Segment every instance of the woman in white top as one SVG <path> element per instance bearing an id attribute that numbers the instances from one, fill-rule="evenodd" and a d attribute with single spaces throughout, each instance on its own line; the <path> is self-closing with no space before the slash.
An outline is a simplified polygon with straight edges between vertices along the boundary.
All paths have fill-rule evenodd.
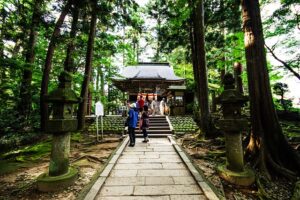
<path id="1" fill-rule="evenodd" d="M 160 114 L 163 115 L 164 115 L 165 103 L 165 99 L 164 97 L 160 103 Z"/>

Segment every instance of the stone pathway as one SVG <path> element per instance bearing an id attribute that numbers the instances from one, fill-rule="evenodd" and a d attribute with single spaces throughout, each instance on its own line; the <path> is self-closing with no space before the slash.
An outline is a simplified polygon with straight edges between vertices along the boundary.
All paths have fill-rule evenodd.
<path id="1" fill-rule="evenodd" d="M 190 171 L 186 166 L 172 145 L 168 138 L 151 138 L 149 143 L 142 143 L 142 138 L 137 138 L 135 147 L 126 147 L 113 167 L 97 195 L 95 199 L 100 200 L 165 200 L 196 200 L 207 199 L 202 190 L 193 177 Z"/>

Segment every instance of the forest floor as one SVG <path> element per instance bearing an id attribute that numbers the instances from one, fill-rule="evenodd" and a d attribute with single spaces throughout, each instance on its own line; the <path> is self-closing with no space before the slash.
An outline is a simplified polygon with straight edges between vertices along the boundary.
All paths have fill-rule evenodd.
<path id="1" fill-rule="evenodd" d="M 119 136 L 115 135 L 110 135 L 105 137 L 105 142 L 101 143 L 95 142 L 95 137 L 87 134 L 73 133 L 71 139 L 71 150 L 70 159 L 71 165 L 79 168 L 79 177 L 75 184 L 64 190 L 57 192 L 45 193 L 39 192 L 36 188 L 35 180 L 41 174 L 48 170 L 51 145 L 51 138 L 46 138 L 42 141 L 35 144 L 21 147 L 15 150 L 0 154 L 0 200 L 21 199 L 50 199 L 48 200 L 65 199 L 72 200 L 83 194 L 88 187 L 103 167 L 111 154 L 120 143 Z M 224 139 L 220 137 L 212 140 L 208 140 L 196 141 L 193 134 L 182 137 L 176 140 L 190 155 L 194 161 L 203 172 L 205 177 L 212 182 L 215 187 L 225 195 L 226 199 L 233 200 L 250 200 L 259 199 L 259 197 L 268 197 L 268 199 L 276 199 L 281 200 L 290 199 L 293 191 L 293 183 L 287 180 L 280 178 L 269 181 L 260 176 L 260 185 L 264 188 L 263 192 L 255 183 L 252 187 L 247 188 L 239 187 L 230 184 L 220 179 L 215 169 L 217 165 L 226 163 Z M 300 125 L 295 123 L 284 121 L 282 125 L 288 139 L 292 146 L 299 149 L 300 139 Z"/>
<path id="2" fill-rule="evenodd" d="M 49 200 L 64 199 L 71 200 L 76 198 L 83 191 L 102 168 L 111 154 L 120 143 L 119 136 L 113 135 L 106 136 L 104 142 L 99 143 L 95 141 L 95 137 L 86 135 L 87 134 L 73 133 L 71 139 L 71 148 L 70 161 L 71 165 L 79 169 L 79 177 L 75 183 L 75 184 L 61 191 L 48 193 L 39 192 L 36 188 L 35 179 L 42 173 L 47 172 L 49 164 L 49 159 L 51 148 L 51 139 L 47 139 L 36 144 L 23 147 L 17 150 L 8 152 L 4 154 L 0 154 L 0 200 L 19 199 L 29 200 L 34 199 L 45 199 Z"/>
<path id="3" fill-rule="evenodd" d="M 205 140 L 197 141 L 192 133 L 176 140 L 185 150 L 191 157 L 196 165 L 201 169 L 207 179 L 229 200 L 243 200 L 270 199 L 283 200 L 290 199 L 292 195 L 294 187 L 294 183 L 290 181 L 283 178 L 268 180 L 257 172 L 256 173 L 257 180 L 259 180 L 260 187 L 257 186 L 258 181 L 250 187 L 241 187 L 234 185 L 230 184 L 219 177 L 217 172 L 216 167 L 221 164 L 225 164 L 226 160 L 225 153 L 225 145 L 224 140 L 222 137 L 210 140 Z M 300 143 L 300 124 L 285 121 L 281 123 L 284 131 L 291 145 L 299 151 Z"/>

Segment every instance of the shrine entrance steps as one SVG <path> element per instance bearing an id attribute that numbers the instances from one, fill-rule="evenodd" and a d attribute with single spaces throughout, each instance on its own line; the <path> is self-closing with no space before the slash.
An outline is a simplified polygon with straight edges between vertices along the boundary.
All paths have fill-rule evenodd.
<path id="1" fill-rule="evenodd" d="M 98 179 L 85 198 L 85 200 L 161 200 L 214 200 L 219 198 L 208 185 L 186 155 L 170 136 L 169 137 L 151 138 L 149 143 L 143 143 L 141 138 L 138 138 L 134 147 L 128 147 L 128 136 L 116 152 L 111 158 L 109 163 L 100 175 Z"/>
<path id="2" fill-rule="evenodd" d="M 158 116 L 152 116 L 152 114 L 149 118 L 149 128 L 147 131 L 150 137 L 152 136 L 156 137 L 161 136 L 165 136 L 173 134 L 172 127 L 166 116 L 156 115 Z M 136 130 L 135 131 L 137 136 L 142 136 L 142 131 L 138 129 L 139 125 L 138 123 Z"/>

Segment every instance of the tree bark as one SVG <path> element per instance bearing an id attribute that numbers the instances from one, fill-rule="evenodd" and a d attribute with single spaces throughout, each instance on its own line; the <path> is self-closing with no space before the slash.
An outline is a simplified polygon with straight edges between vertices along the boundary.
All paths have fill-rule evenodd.
<path id="1" fill-rule="evenodd" d="M 213 113 L 217 111 L 216 97 L 216 93 L 214 89 L 211 93 L 212 102 L 211 111 Z"/>
<path id="2" fill-rule="evenodd" d="M 52 61 L 53 56 L 57 41 L 56 40 L 60 33 L 60 28 L 62 25 L 64 21 L 65 17 L 68 13 L 71 6 L 71 4 L 69 0 L 66 5 L 64 7 L 57 21 L 52 35 L 49 44 L 47 53 L 44 67 L 43 72 L 42 83 L 41 83 L 40 104 L 41 130 L 44 131 L 46 125 L 46 121 L 48 117 L 48 105 L 45 101 L 44 98 L 46 94 L 47 96 L 48 91 L 49 77 L 51 69 Z"/>
<path id="3" fill-rule="evenodd" d="M 271 93 L 270 82 L 267 68 L 266 55 L 264 49 L 264 42 L 262 25 L 261 20 L 259 4 L 258 0 L 242 0 L 242 12 L 245 48 L 247 67 L 248 83 L 250 99 L 250 106 L 252 129 L 246 155 L 259 163 L 260 169 L 268 175 L 270 175 L 270 169 L 280 174 L 290 178 L 295 178 L 300 171 L 300 157 L 288 143 L 282 132 L 282 131 L 274 106 Z"/>
<path id="4" fill-rule="evenodd" d="M 194 23 L 193 23 L 195 19 L 195 9 L 193 9 L 190 22 L 190 40 L 192 56 L 193 75 L 194 79 L 195 86 L 194 90 L 195 90 L 194 96 L 196 106 L 197 105 L 199 104 L 198 82 L 199 83 L 198 77 L 197 54 L 195 46 L 196 42 L 196 38 L 194 38 L 195 34 L 194 33 Z M 194 115 L 196 123 L 200 126 L 200 117 L 198 109 L 196 109 Z M 190 6 L 193 6 L 192 2 L 190 2 Z"/>
<path id="5" fill-rule="evenodd" d="M 100 79 L 101 77 L 100 84 L 100 91 L 101 97 L 104 97 L 105 95 L 104 84 L 105 86 L 105 79 L 103 70 L 101 67 L 100 74 Z"/>
<path id="6" fill-rule="evenodd" d="M 32 95 L 31 87 L 32 77 L 32 70 L 35 59 L 35 51 L 34 51 L 36 44 L 37 34 L 37 30 L 39 22 L 40 14 L 40 9 L 42 2 L 42 0 L 35 0 L 33 3 L 34 6 L 33 11 L 31 24 L 29 38 L 27 45 L 26 60 L 26 64 L 24 67 L 21 85 L 20 90 L 20 100 L 18 108 L 20 116 L 27 122 L 31 111 Z"/>
<path id="7" fill-rule="evenodd" d="M 4 38 L 5 26 L 6 16 L 6 12 L 4 8 L 4 6 L 1 10 L 1 17 L 2 23 L 1 22 L 0 42 L 0 62 L 3 62 L 4 60 Z M 5 69 L 4 67 L 0 67 L 0 86 L 6 82 L 6 78 Z"/>
<path id="8" fill-rule="evenodd" d="M 79 105 L 78 114 L 77 112 L 78 124 L 78 129 L 80 130 L 84 128 L 85 124 L 85 118 L 87 106 L 86 107 L 88 95 L 88 88 L 90 81 L 92 66 L 93 52 L 95 35 L 96 31 L 97 16 L 96 9 L 96 5 L 93 6 L 92 16 L 90 24 L 89 36 L 86 56 L 86 60 L 84 78 L 82 85 L 81 94 L 82 101 Z"/>
<path id="9" fill-rule="evenodd" d="M 208 81 L 207 77 L 206 56 L 205 48 L 204 31 L 204 15 L 203 0 L 195 0 L 195 12 L 193 24 L 194 26 L 194 32 L 195 48 L 196 58 L 197 64 L 196 62 L 197 67 L 196 67 L 198 78 L 198 94 L 199 98 L 200 116 L 200 126 L 202 131 L 205 135 L 205 137 L 211 137 L 211 132 L 212 130 L 210 120 L 210 116 L 208 92 Z"/>
<path id="10" fill-rule="evenodd" d="M 79 13 L 79 9 L 77 4 L 75 4 L 72 13 L 72 22 L 70 34 L 70 41 L 67 48 L 67 53 L 66 58 L 64 64 L 64 70 L 69 72 L 74 73 L 76 69 L 74 66 L 74 60 L 73 55 L 75 48 L 75 39 L 78 27 L 77 28 L 78 23 Z"/>
<path id="11" fill-rule="evenodd" d="M 4 6 L 1 10 L 1 17 L 2 21 L 1 26 L 0 41 L 0 58 L 3 59 L 4 59 L 4 40 L 3 42 L 4 38 L 5 26 L 6 16 L 6 12 L 4 8 Z"/>

